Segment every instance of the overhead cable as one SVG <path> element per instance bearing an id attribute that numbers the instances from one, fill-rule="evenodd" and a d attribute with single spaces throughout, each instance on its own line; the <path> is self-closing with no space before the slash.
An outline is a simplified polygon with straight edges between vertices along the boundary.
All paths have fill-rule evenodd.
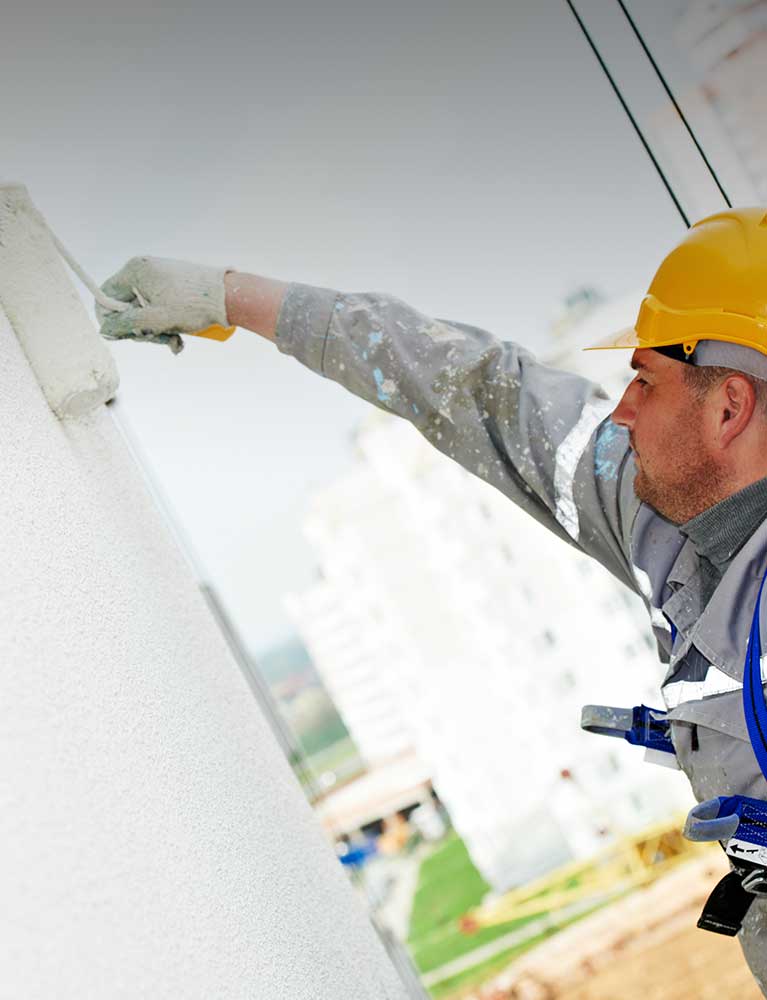
<path id="1" fill-rule="evenodd" d="M 630 109 L 609 69 L 584 23 L 571 0 L 565 0 L 613 89 L 615 94 L 624 110 L 674 204 L 683 220 L 686 227 L 690 228 L 690 221 L 676 195 L 670 183 Z"/>
<path id="2" fill-rule="evenodd" d="M 732 208 L 732 204 L 712 165 L 706 155 L 673 93 L 665 77 L 652 54 L 623 0 L 617 1 L 651 64 L 658 78 L 672 103 L 702 159 L 728 207 Z"/>

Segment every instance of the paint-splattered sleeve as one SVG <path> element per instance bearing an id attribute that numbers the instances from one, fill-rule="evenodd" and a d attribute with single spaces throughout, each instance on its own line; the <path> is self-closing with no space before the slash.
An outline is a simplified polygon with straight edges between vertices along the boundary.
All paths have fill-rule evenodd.
<path id="1" fill-rule="evenodd" d="M 594 557 L 634 590 L 636 585 L 630 570 L 629 537 L 635 509 L 626 433 L 607 419 L 612 406 L 601 389 L 586 379 L 541 365 L 523 348 L 474 327 L 429 318 L 393 297 L 374 293 L 347 294 L 296 284 L 289 287 L 277 325 L 278 348 L 384 410 L 409 420 L 438 449 L 495 487 L 561 537 Z"/>

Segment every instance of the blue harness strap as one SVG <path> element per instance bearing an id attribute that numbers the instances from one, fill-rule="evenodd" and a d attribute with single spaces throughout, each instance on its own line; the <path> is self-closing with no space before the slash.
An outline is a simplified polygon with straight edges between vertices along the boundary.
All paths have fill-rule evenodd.
<path id="1" fill-rule="evenodd" d="M 748 642 L 743 681 L 743 707 L 750 739 L 754 753 L 763 774 L 767 780 L 767 711 L 761 675 L 761 659 L 760 610 L 762 595 L 767 579 L 766 571 L 758 593 Z"/>
<path id="2" fill-rule="evenodd" d="M 731 936 L 738 933 L 755 896 L 767 896 L 767 802 L 736 795 L 717 798 L 697 804 L 689 813 L 684 831 L 686 838 L 696 841 L 721 841 L 734 869 L 720 881 L 711 894 L 698 921 L 698 927 Z M 763 774 L 767 780 L 767 711 L 761 675 L 760 607 L 767 576 L 767 570 L 759 588 L 749 635 L 743 675 L 743 708 L 752 749 Z"/>
<path id="3" fill-rule="evenodd" d="M 736 795 L 716 798 L 698 804 L 689 813 L 683 834 L 692 841 L 721 841 L 733 869 L 718 884 L 709 897 L 698 922 L 699 928 L 731 936 L 737 934 L 755 896 L 767 897 L 767 801 Z M 642 746 L 657 758 L 676 759 L 667 714 L 641 705 L 631 709 L 619 709 L 606 706 L 584 706 L 581 724 L 588 731 L 623 738 L 632 744 Z M 760 770 L 767 781 L 767 707 L 762 680 L 761 661 L 760 607 L 767 577 L 766 570 L 758 592 L 748 639 L 743 677 L 743 706 L 750 742 Z M 673 648 L 677 636 L 676 626 L 669 620 Z"/>
<path id="4" fill-rule="evenodd" d="M 737 830 L 741 836 L 748 835 L 764 849 L 760 859 L 767 862 L 767 802 L 738 796 L 716 798 L 699 804 L 690 811 L 684 833 L 689 839 L 698 841 L 727 840 L 734 837 Z M 743 708 L 752 749 L 762 772 L 767 780 L 767 710 L 761 676 L 760 606 L 767 576 L 766 570 L 758 592 L 748 640 L 743 679 Z"/>

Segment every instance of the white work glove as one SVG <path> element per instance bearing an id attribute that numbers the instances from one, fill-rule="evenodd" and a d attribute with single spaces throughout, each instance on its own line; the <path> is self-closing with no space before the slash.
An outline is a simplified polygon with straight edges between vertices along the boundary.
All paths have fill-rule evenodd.
<path id="1" fill-rule="evenodd" d="M 101 290 L 106 296 L 131 305 L 124 311 L 109 310 L 97 302 L 96 311 L 101 327 L 101 335 L 108 339 L 128 338 L 166 344 L 176 353 L 182 349 L 181 333 L 194 334 L 213 326 L 227 327 L 224 277 L 228 269 L 213 268 L 171 259 L 148 257 L 133 257 L 125 266 L 102 285 Z"/>

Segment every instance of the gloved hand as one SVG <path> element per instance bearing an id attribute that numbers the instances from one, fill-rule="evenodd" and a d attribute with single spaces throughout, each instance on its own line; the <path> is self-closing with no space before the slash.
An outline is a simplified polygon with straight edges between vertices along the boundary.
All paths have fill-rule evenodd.
<path id="1" fill-rule="evenodd" d="M 131 304 L 124 312 L 111 311 L 97 303 L 96 311 L 101 327 L 101 335 L 108 339 L 129 338 L 167 344 L 176 353 L 183 348 L 180 333 L 196 334 L 212 326 L 227 327 L 224 277 L 228 269 L 213 268 L 170 259 L 147 257 L 135 257 L 100 287 L 106 296 Z"/>

